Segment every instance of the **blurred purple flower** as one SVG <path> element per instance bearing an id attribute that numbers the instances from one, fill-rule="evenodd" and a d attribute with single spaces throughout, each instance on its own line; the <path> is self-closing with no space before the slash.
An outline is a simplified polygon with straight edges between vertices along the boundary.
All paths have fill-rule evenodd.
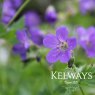
<path id="1" fill-rule="evenodd" d="M 16 32 L 16 33 L 17 38 L 21 44 L 23 44 L 23 45 L 27 50 L 30 46 L 29 39 L 27 34 L 25 30 L 20 30 Z"/>
<path id="2" fill-rule="evenodd" d="M 10 1 L 11 0 L 6 0 L 3 2 L 2 15 L 2 22 L 5 24 L 7 24 L 15 14 L 16 11 L 13 9 L 12 4 Z"/>
<path id="3" fill-rule="evenodd" d="M 28 36 L 25 30 L 23 29 L 24 30 L 19 30 L 16 32 L 16 36 L 19 41 L 19 43 L 13 46 L 13 49 L 12 49 L 14 53 L 20 55 L 22 60 L 23 60 L 23 61 L 27 59 L 27 58 L 26 54 L 28 49 L 29 49 L 30 45 Z"/>
<path id="4" fill-rule="evenodd" d="M 17 10 L 20 6 L 22 2 L 22 0 L 4 0 L 2 10 L 2 21 L 4 24 L 8 24 L 11 19 L 12 19 L 15 14 Z"/>
<path id="5" fill-rule="evenodd" d="M 54 24 L 57 20 L 57 14 L 55 8 L 52 6 L 50 6 L 46 9 L 45 18 L 50 24 Z"/>
<path id="6" fill-rule="evenodd" d="M 76 39 L 74 38 L 68 38 L 68 31 L 66 27 L 62 26 L 58 28 L 57 28 L 56 32 L 56 36 L 52 34 L 47 35 L 44 39 L 43 42 L 44 46 L 48 48 L 52 48 L 52 49 L 48 54 L 46 58 L 49 63 L 53 63 L 59 60 L 63 63 L 67 63 L 70 59 L 72 56 L 72 50 L 75 49 L 77 42 L 76 44 Z"/>
<path id="7" fill-rule="evenodd" d="M 79 27 L 77 28 L 78 36 L 78 40 L 81 47 L 85 50 L 87 55 L 89 56 L 87 57 L 95 57 L 95 27 L 90 27 L 87 29 L 82 28 L 84 27 Z"/>
<path id="8" fill-rule="evenodd" d="M 17 9 L 19 8 L 23 1 L 24 0 L 11 0 L 12 3 L 14 8 Z"/>
<path id="9" fill-rule="evenodd" d="M 14 54 L 17 54 L 21 56 L 21 58 L 23 61 L 27 59 L 26 52 L 27 54 L 27 49 L 21 44 L 17 44 L 15 45 L 14 45 L 12 49 Z"/>
<path id="10" fill-rule="evenodd" d="M 44 36 L 41 31 L 40 29 L 36 28 L 31 28 L 29 32 L 30 32 L 30 38 L 33 42 L 35 44 L 39 46 L 42 46 L 43 44 L 43 40 Z"/>
<path id="11" fill-rule="evenodd" d="M 95 10 L 95 0 L 80 0 L 79 3 L 80 11 L 84 14 L 88 12 L 86 11 L 91 11 Z"/>
<path id="12" fill-rule="evenodd" d="M 31 27 L 35 27 L 39 25 L 40 23 L 40 19 L 39 15 L 35 12 L 31 11 L 27 11 L 29 12 L 25 13 L 25 26 L 29 28 Z"/>

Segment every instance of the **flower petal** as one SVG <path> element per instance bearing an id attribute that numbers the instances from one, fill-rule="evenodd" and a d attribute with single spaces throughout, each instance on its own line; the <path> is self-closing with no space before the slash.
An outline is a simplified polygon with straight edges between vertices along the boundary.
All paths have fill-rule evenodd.
<path id="1" fill-rule="evenodd" d="M 32 11 L 29 11 L 25 13 L 25 26 L 30 28 L 32 27 L 36 27 L 40 24 L 41 20 L 40 22 L 40 17 L 37 13 Z"/>
<path id="2" fill-rule="evenodd" d="M 69 38 L 67 41 L 69 49 L 71 50 L 76 49 L 74 48 L 78 45 L 77 44 L 76 38 Z"/>
<path id="3" fill-rule="evenodd" d="M 26 41 L 24 44 L 24 46 L 27 50 L 30 46 L 30 43 Z"/>
<path id="4" fill-rule="evenodd" d="M 66 40 L 68 36 L 68 29 L 64 26 L 60 26 L 62 27 L 57 28 L 56 33 L 57 38 L 61 41 Z"/>
<path id="5" fill-rule="evenodd" d="M 26 60 L 27 59 L 27 55 L 25 51 L 24 53 L 22 53 L 20 54 L 22 61 Z"/>
<path id="6" fill-rule="evenodd" d="M 62 52 L 60 56 L 60 61 L 63 63 L 67 63 L 70 59 L 71 55 L 70 51 L 64 51 L 66 52 Z"/>
<path id="7" fill-rule="evenodd" d="M 20 30 L 16 32 L 17 39 L 22 43 L 24 43 L 28 38 L 26 33 L 25 30 Z"/>
<path id="8" fill-rule="evenodd" d="M 21 44 L 17 44 L 15 45 L 14 45 L 12 49 L 14 54 L 16 54 L 20 55 L 22 60 L 26 60 L 27 56 L 26 55 L 27 51 L 23 45 Z"/>
<path id="9" fill-rule="evenodd" d="M 78 27 L 76 31 L 77 31 L 79 38 L 82 36 L 85 36 L 86 35 L 86 31 L 85 28 L 81 27 Z"/>
<path id="10" fill-rule="evenodd" d="M 44 46 L 48 48 L 56 48 L 58 43 L 58 41 L 56 37 L 57 36 L 52 35 L 54 34 L 50 34 L 46 36 L 43 41 Z"/>
<path id="11" fill-rule="evenodd" d="M 88 34 L 90 35 L 95 34 L 95 27 L 91 26 L 87 29 Z"/>
<path id="12" fill-rule="evenodd" d="M 45 14 L 45 18 L 48 22 L 52 24 L 56 22 L 57 20 L 57 15 L 56 11 L 54 7 L 50 5 L 47 9 Z"/>
<path id="13" fill-rule="evenodd" d="M 58 49 L 54 49 L 50 51 L 46 57 L 47 61 L 50 63 L 54 63 L 58 61 L 60 56 L 60 51 Z"/>
<path id="14" fill-rule="evenodd" d="M 89 40 L 89 36 L 85 29 L 86 28 L 80 27 L 77 28 L 78 37 L 79 39 L 78 38 L 78 43 L 85 49 L 86 48 L 86 44 Z"/>
<path id="15" fill-rule="evenodd" d="M 95 46 L 94 48 L 95 44 L 95 43 L 91 42 L 90 42 L 85 49 L 86 53 L 88 56 L 89 57 L 95 57 Z"/>
<path id="16" fill-rule="evenodd" d="M 95 57 L 95 49 L 93 50 L 94 49 L 89 49 L 87 50 L 86 48 L 86 54 L 87 54 L 89 58 L 91 58 Z"/>
<path id="17" fill-rule="evenodd" d="M 90 42 L 93 46 L 94 49 L 95 43 L 95 34 L 94 32 L 91 36 L 90 34 L 90 39 L 89 40 Z"/>
<path id="18" fill-rule="evenodd" d="M 31 28 L 29 32 L 30 32 L 30 36 L 32 41 L 33 41 L 33 43 L 39 46 L 42 46 L 43 45 L 43 41 L 44 35 L 43 35 L 41 30 L 36 28 L 37 29 L 33 29 Z"/>
<path id="19" fill-rule="evenodd" d="M 12 0 L 13 4 L 15 8 L 19 8 L 23 1 L 24 0 Z"/>
<path id="20" fill-rule="evenodd" d="M 87 47 L 87 43 L 86 45 L 87 41 L 83 40 L 85 41 L 79 41 L 79 45 L 84 49 L 88 48 Z"/>
<path id="21" fill-rule="evenodd" d="M 12 49 L 15 54 L 20 54 L 27 51 L 23 45 L 18 43 L 19 44 L 14 45 Z"/>
<path id="22" fill-rule="evenodd" d="M 27 34 L 25 30 L 20 30 L 22 31 L 17 31 L 16 34 L 17 38 L 20 42 L 20 43 L 24 44 L 24 46 L 26 49 L 29 48 L 30 45 L 29 40 Z"/>

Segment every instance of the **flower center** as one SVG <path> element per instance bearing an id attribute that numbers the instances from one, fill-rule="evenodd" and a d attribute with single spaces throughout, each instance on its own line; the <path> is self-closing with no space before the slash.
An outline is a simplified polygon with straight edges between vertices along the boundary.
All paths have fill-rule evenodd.
<path id="1" fill-rule="evenodd" d="M 66 49 L 67 51 L 68 46 L 67 42 L 60 42 L 59 47 L 60 49 L 65 51 Z"/>

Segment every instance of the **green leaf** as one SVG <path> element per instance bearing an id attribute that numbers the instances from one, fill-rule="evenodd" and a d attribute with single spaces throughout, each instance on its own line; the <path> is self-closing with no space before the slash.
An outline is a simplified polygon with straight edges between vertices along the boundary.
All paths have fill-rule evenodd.
<path id="1" fill-rule="evenodd" d="M 21 18 L 11 26 L 12 31 L 13 30 L 16 30 L 24 28 L 24 17 Z"/>
<path id="2" fill-rule="evenodd" d="M 22 18 L 13 24 L 10 28 L 6 28 L 3 24 L 0 24 L 0 30 L 1 34 L 0 32 L 0 38 L 2 38 L 9 42 L 10 43 L 15 44 L 17 42 L 16 35 L 16 31 L 22 29 L 24 26 L 24 18 L 22 16 Z"/>
<path id="3" fill-rule="evenodd" d="M 0 22 L 0 38 L 4 36 L 3 35 L 7 34 L 6 33 L 6 27 L 2 24 Z"/>

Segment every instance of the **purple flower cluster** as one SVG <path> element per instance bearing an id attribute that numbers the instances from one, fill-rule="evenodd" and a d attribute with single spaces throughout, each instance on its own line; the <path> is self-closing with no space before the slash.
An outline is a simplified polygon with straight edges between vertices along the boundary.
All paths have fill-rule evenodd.
<path id="1" fill-rule="evenodd" d="M 25 27 L 27 28 L 30 35 L 30 39 L 34 42 L 33 43 L 39 46 L 42 46 L 43 44 L 43 38 L 44 36 L 42 32 L 39 28 L 40 22 L 41 22 L 40 17 L 36 12 L 32 11 L 27 11 L 29 12 L 26 12 L 24 16 L 25 16 Z"/>
<path id="2" fill-rule="evenodd" d="M 22 4 L 22 0 L 4 0 L 3 4 L 2 13 L 2 21 L 4 24 L 8 24 L 9 22 L 15 14 L 17 10 L 20 6 Z"/>
<path id="3" fill-rule="evenodd" d="M 77 42 L 76 38 L 72 37 L 68 37 L 68 31 L 67 27 L 63 26 L 58 27 L 56 30 L 56 35 L 50 34 L 49 34 L 44 37 L 44 35 L 40 29 L 39 26 L 41 22 L 40 16 L 35 12 L 33 11 L 29 11 L 24 14 L 24 19 L 25 25 L 24 29 L 20 30 L 19 29 L 16 33 L 16 36 L 18 40 L 18 43 L 14 45 L 12 49 L 15 54 L 19 54 L 20 55 L 22 60 L 24 61 L 27 60 L 27 52 L 29 49 L 32 43 L 38 46 L 43 46 L 43 45 L 48 48 L 51 48 L 50 52 L 47 54 L 46 58 L 49 63 L 54 63 L 60 60 L 60 62 L 65 63 L 69 62 L 73 57 L 73 51 L 76 47 L 77 46 Z M 79 45 L 83 48 L 88 56 L 89 57 L 95 57 L 95 47 L 94 49 L 95 43 L 95 27 L 90 27 L 87 29 L 82 28 L 84 27 L 78 27 L 77 29 L 78 37 L 78 41 Z M 8 24 L 9 22 L 15 14 L 17 10 L 20 6 L 22 4 L 22 0 L 4 0 L 2 14 L 2 19 L 3 23 Z M 49 24 L 54 24 L 57 20 L 57 13 L 54 7 L 53 6 L 49 6 L 46 10 L 45 14 L 45 18 Z M 95 1 L 95 0 L 80 0 L 80 9 L 82 13 L 86 13 L 88 11 L 95 10 L 95 5 L 94 7 Z"/>
<path id="4" fill-rule="evenodd" d="M 18 44 L 17 42 L 17 44 L 13 46 L 13 51 L 15 54 L 19 54 L 21 57 L 23 61 L 27 59 L 27 55 L 26 57 L 27 52 L 31 45 L 31 40 L 35 45 L 42 46 L 43 44 L 43 39 L 44 35 L 41 33 L 39 29 L 35 28 L 35 29 L 28 30 L 28 31 L 24 29 L 22 30 L 20 30 L 16 32 L 16 36 L 19 42 Z"/>
<path id="5" fill-rule="evenodd" d="M 80 0 L 79 3 L 80 11 L 84 14 L 88 12 L 89 11 L 95 11 L 95 0 Z"/>
<path id="6" fill-rule="evenodd" d="M 46 57 L 47 61 L 50 63 L 54 63 L 58 61 L 59 60 L 61 61 L 59 62 L 65 63 L 69 62 L 73 57 L 72 53 L 75 48 L 76 48 L 77 44 L 77 40 L 74 38 L 69 38 L 68 35 L 68 30 L 65 26 L 61 26 L 57 28 L 56 31 L 56 35 L 50 34 L 46 35 L 43 41 L 44 46 L 48 48 L 51 48 L 51 50 Z M 92 26 L 90 27 L 87 29 L 86 29 L 82 27 L 78 27 L 76 31 L 77 31 L 78 37 L 78 43 L 85 51 L 88 57 L 92 58 L 95 57 L 95 27 Z"/>
<path id="7" fill-rule="evenodd" d="M 15 54 L 19 54 L 21 56 L 22 60 L 26 60 L 27 58 L 26 53 L 30 45 L 29 40 L 27 34 L 25 30 L 21 30 L 16 32 L 16 36 L 19 42 L 19 43 L 13 46 L 13 51 Z"/>
<path id="8" fill-rule="evenodd" d="M 57 13 L 54 7 L 52 6 L 50 6 L 46 9 L 45 18 L 48 23 L 53 24 L 57 21 Z"/>
<path id="9" fill-rule="evenodd" d="M 75 38 L 71 37 L 73 38 L 69 38 L 68 35 L 68 29 L 66 27 L 62 26 L 60 26 L 60 27 L 56 29 L 56 35 L 50 34 L 45 37 L 43 41 L 44 46 L 48 48 L 51 48 L 52 49 L 48 54 L 46 58 L 49 63 L 53 63 L 59 60 L 63 63 L 67 63 L 70 59 L 72 57 L 72 53 L 73 49 L 75 49 L 77 43 Z"/>
<path id="10" fill-rule="evenodd" d="M 19 43 L 13 46 L 13 51 L 15 54 L 19 54 L 21 57 L 23 61 L 27 59 L 27 55 L 26 57 L 27 52 L 30 47 L 32 42 L 36 45 L 38 46 L 42 46 L 43 45 L 43 41 L 44 35 L 40 29 L 38 28 L 40 21 L 40 19 L 38 15 L 37 14 L 37 13 L 30 11 L 26 13 L 25 13 L 24 17 L 25 15 L 25 25 L 26 29 L 20 30 L 16 32 L 16 36 L 19 42 Z"/>
<path id="11" fill-rule="evenodd" d="M 89 56 L 87 57 L 95 57 L 95 27 L 90 27 L 87 29 L 86 29 L 82 27 L 78 27 L 77 29 L 78 37 L 78 41 L 80 46 L 85 50 L 87 55 Z"/>

